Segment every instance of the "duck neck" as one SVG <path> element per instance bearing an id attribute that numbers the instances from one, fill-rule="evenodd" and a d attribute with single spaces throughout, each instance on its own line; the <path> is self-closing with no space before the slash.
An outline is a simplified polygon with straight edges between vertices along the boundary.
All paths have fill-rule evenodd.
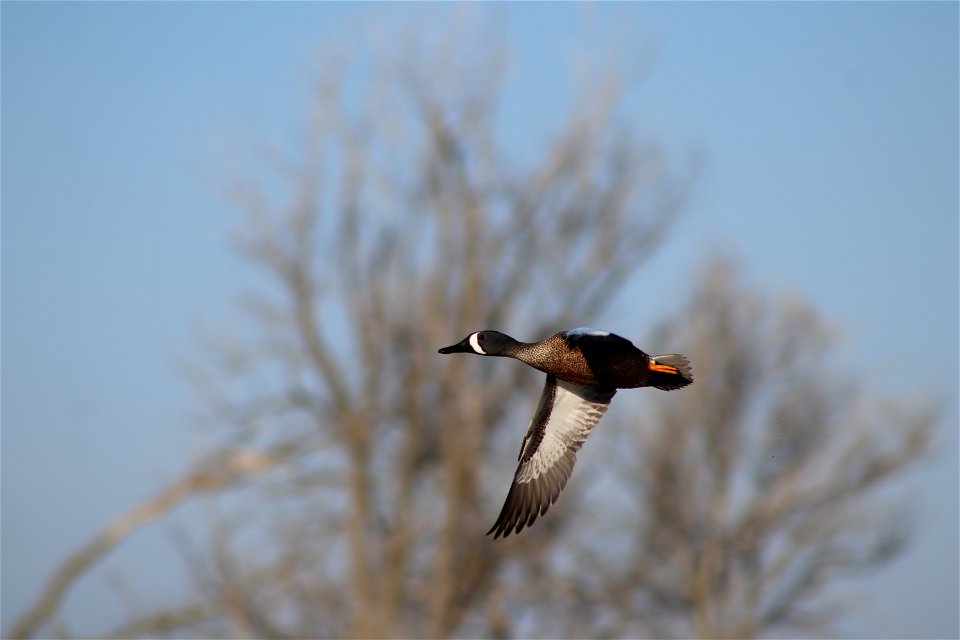
<path id="1" fill-rule="evenodd" d="M 532 346 L 527 343 L 521 342 L 507 336 L 502 346 L 500 346 L 499 351 L 496 355 L 503 357 L 508 357 L 517 359 L 524 361 L 522 354 L 524 353 L 527 347 Z"/>
<path id="2" fill-rule="evenodd" d="M 514 341 L 504 355 L 514 358 L 528 365 L 541 370 L 549 354 L 543 347 L 541 343 L 527 343 Z"/>

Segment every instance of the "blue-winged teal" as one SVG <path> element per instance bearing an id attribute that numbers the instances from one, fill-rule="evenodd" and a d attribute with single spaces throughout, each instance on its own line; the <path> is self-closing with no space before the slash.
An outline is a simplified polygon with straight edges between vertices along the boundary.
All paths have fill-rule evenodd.
<path id="1" fill-rule="evenodd" d="M 623 337 L 597 329 L 579 328 L 557 333 L 539 342 L 523 343 L 497 331 L 481 331 L 472 333 L 459 343 L 438 350 L 441 355 L 460 352 L 514 358 L 546 373 L 546 383 L 535 414 L 523 439 L 517 469 L 502 510 L 495 524 L 487 533 L 505 537 L 530 525 L 556 501 L 572 472 L 576 459 L 576 453 L 605 412 L 618 388 L 653 387 L 665 390 L 679 389 L 692 383 L 690 364 L 684 356 L 676 354 L 649 356 Z"/>

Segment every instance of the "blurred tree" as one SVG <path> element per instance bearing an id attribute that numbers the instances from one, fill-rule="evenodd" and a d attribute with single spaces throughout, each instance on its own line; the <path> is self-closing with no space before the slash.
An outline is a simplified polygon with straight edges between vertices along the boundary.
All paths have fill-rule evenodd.
<path id="1" fill-rule="evenodd" d="M 838 371 L 831 356 L 833 341 L 823 320 L 806 303 L 795 299 L 768 299 L 743 284 L 729 260 L 711 262 L 687 306 L 659 331 L 652 342 L 691 353 L 697 382 L 684 393 L 682 402 L 661 401 L 638 412 L 643 420 L 612 427 L 620 432 L 598 440 L 625 495 L 607 494 L 600 509 L 607 524 L 572 549 L 566 572 L 554 571 L 543 579 L 572 586 L 567 598 L 555 601 L 552 632 L 567 635 L 572 628 L 585 635 L 721 638 L 750 638 L 784 631 L 822 636 L 840 634 L 838 618 L 851 604 L 829 589 L 840 578 L 883 565 L 902 549 L 909 530 L 888 489 L 891 481 L 925 454 L 936 422 L 932 406 L 869 396 L 855 377 Z"/>
<path id="2" fill-rule="evenodd" d="M 683 394 L 660 398 L 642 421 L 655 428 L 624 432 L 613 411 L 603 423 L 605 446 L 620 489 L 577 524 L 579 490 L 575 486 L 535 529 L 503 542 L 483 537 L 501 504 L 520 439 L 543 381 L 523 366 L 436 356 L 436 349 L 474 328 L 501 328 L 531 340 L 594 317 L 659 244 L 682 206 L 691 174 L 672 171 L 660 146 L 637 136 L 618 116 L 627 88 L 619 73 L 597 74 L 578 90 L 568 117 L 537 160 L 521 166 L 503 151 L 496 120 L 502 97 L 503 55 L 487 46 L 481 60 L 456 32 L 440 45 L 324 70 L 302 147 L 294 157 L 276 154 L 269 179 L 236 190 L 237 203 L 248 215 L 238 246 L 269 277 L 260 295 L 247 299 L 244 331 L 226 344 L 202 382 L 210 397 L 211 452 L 169 487 L 115 519 L 67 560 L 11 631 L 13 637 L 42 635 L 74 581 L 132 532 L 195 495 L 211 495 L 219 505 L 209 544 L 183 546 L 196 588 L 181 608 L 133 616 L 109 634 L 115 637 L 153 636 L 362 637 L 667 634 L 748 637 L 782 626 L 812 627 L 829 618 L 830 608 L 807 608 L 820 585 L 844 570 L 882 561 L 898 549 L 901 529 L 864 520 L 867 492 L 917 458 L 927 438 L 929 419 L 925 413 L 862 415 L 853 386 L 824 365 L 825 339 L 819 320 L 801 306 L 763 304 L 719 270 L 704 283 L 687 310 L 654 343 L 691 355 L 698 383 Z M 587 486 L 593 472 L 582 464 L 573 483 Z"/>

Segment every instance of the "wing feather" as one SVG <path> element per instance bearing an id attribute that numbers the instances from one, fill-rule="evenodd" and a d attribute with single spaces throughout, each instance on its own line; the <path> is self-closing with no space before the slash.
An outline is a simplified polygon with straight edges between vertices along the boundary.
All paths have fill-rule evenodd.
<path id="1" fill-rule="evenodd" d="M 495 538 L 504 537 L 530 526 L 557 500 L 572 473 L 576 460 L 576 453 L 605 412 L 617 390 L 601 390 L 591 387 L 569 383 L 548 375 L 537 409 L 522 442 L 518 466 L 499 517 L 488 533 L 493 533 Z"/>

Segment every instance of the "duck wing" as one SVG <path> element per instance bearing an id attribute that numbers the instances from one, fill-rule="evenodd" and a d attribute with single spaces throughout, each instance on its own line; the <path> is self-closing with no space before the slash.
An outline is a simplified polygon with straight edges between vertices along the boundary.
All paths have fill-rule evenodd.
<path id="1" fill-rule="evenodd" d="M 501 512 L 496 522 L 487 534 L 494 533 L 494 538 L 505 537 L 530 525 L 556 501 L 570 476 L 576 461 L 576 453 L 606 411 L 616 391 L 574 384 L 559 379 L 549 374 L 537 409 L 522 443 L 518 467 Z"/>

